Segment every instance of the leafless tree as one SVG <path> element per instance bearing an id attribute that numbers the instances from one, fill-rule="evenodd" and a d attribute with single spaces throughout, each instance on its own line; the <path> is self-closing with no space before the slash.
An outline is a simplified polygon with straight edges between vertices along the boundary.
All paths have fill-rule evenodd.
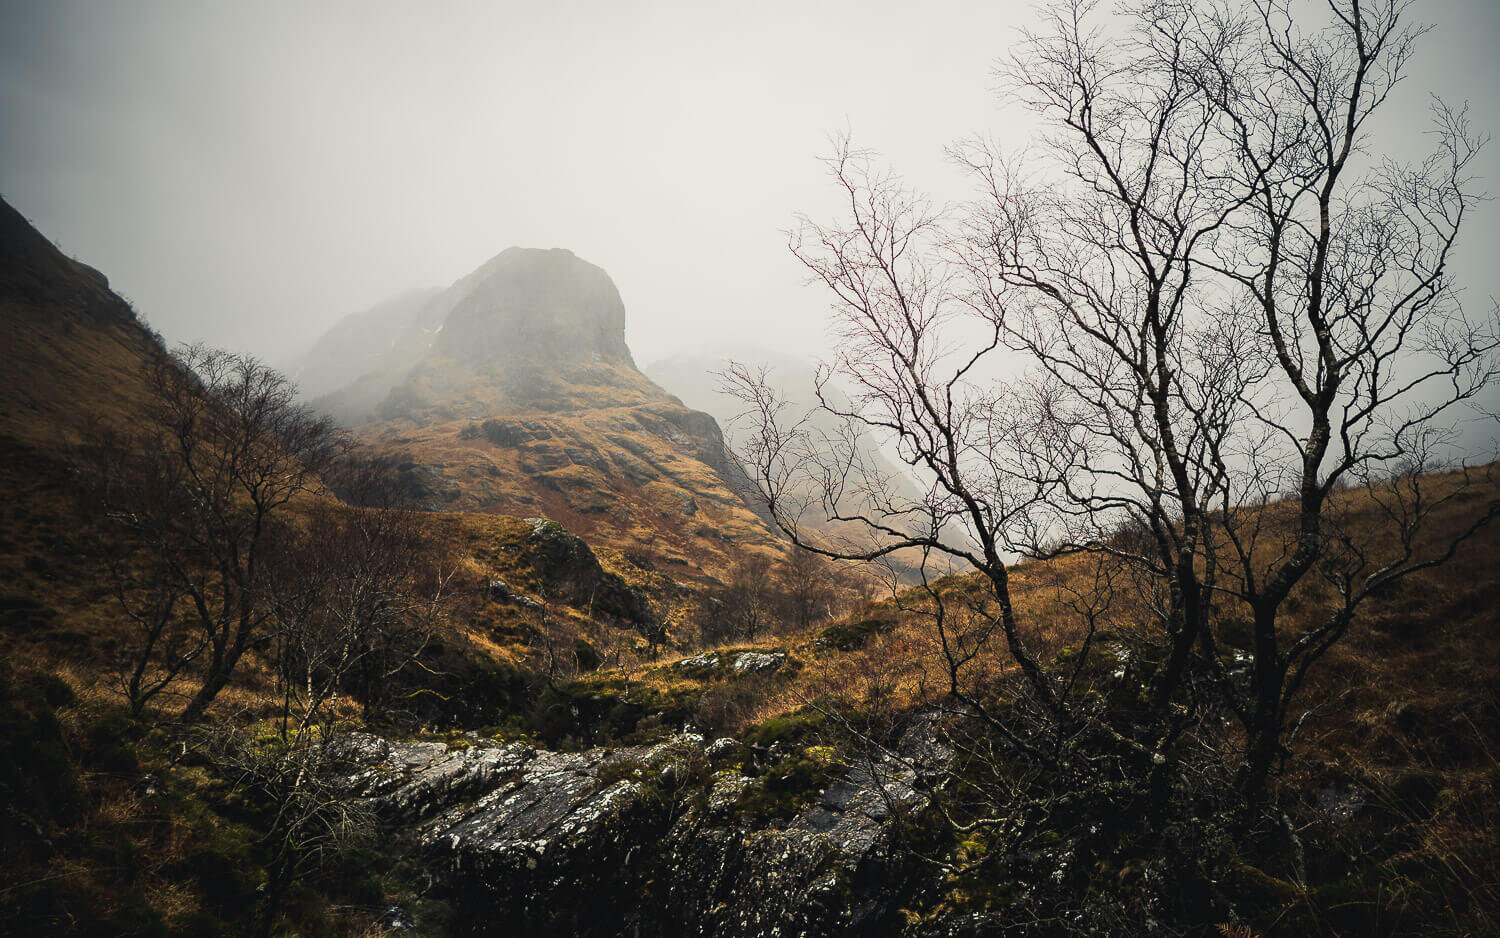
<path id="1" fill-rule="evenodd" d="M 968 147 L 959 153 L 985 185 L 985 206 L 971 214 L 956 251 L 975 309 L 1001 327 L 1004 341 L 1039 365 L 1043 400 L 1069 433 L 1071 466 L 1048 460 L 1055 477 L 1065 479 L 1069 546 L 1093 547 L 1106 519 L 1131 518 L 1151 529 L 1154 549 L 1135 557 L 1170 587 L 1163 621 L 1169 651 L 1152 689 L 1160 707 L 1180 691 L 1195 648 L 1249 737 L 1243 778 L 1257 797 L 1280 746 L 1289 704 L 1311 665 L 1336 641 L 1369 591 L 1444 558 L 1475 529 L 1424 556 L 1414 546 L 1421 508 L 1400 490 L 1381 490 L 1404 524 L 1394 555 L 1329 566 L 1341 540 L 1326 524 L 1330 496 L 1348 475 L 1376 485 L 1391 465 L 1414 460 L 1427 470 L 1457 410 L 1495 380 L 1497 339 L 1494 320 L 1465 316 L 1447 266 L 1466 211 L 1478 199 L 1465 172 L 1482 143 L 1459 110 L 1435 106 L 1434 153 L 1415 167 L 1362 157 L 1372 116 L 1395 88 L 1422 28 L 1405 23 L 1405 2 L 1330 3 L 1328 21 L 1309 29 L 1290 3 L 1262 0 L 1242 5 L 1145 4 L 1133 11 L 1124 43 L 1095 26 L 1089 4 L 1055 10 L 1050 34 L 1033 37 L 1007 71 L 1024 99 L 1060 130 L 1050 143 L 1065 182 L 1046 188 L 1028 185 L 987 147 Z M 1241 689 L 1218 667 L 1212 611 L 1226 606 L 1253 616 L 1252 679 Z M 1296 584 L 1321 567 L 1345 599 L 1329 619 L 1293 635 L 1284 634 L 1281 611 Z M 1290 490 L 1295 519 L 1274 524 L 1266 507 Z M 1492 504 L 1474 527 L 1495 516 Z"/>
<path id="2" fill-rule="evenodd" d="M 804 630 L 829 616 L 839 601 L 843 588 L 837 581 L 829 562 L 821 556 L 792 545 L 776 565 L 775 572 L 781 617 L 787 626 Z"/>
<path id="3" fill-rule="evenodd" d="M 396 508 L 357 508 L 323 503 L 307 510 L 304 524 L 281 544 L 270 562 L 265 599 L 271 614 L 269 656 L 276 666 L 281 698 L 283 731 L 291 722 L 314 720 L 344 692 L 352 690 L 369 708 L 380 704 L 386 681 L 419 657 L 443 619 L 451 570 L 445 563 L 442 550 L 426 534 L 417 513 Z"/>
<path id="4" fill-rule="evenodd" d="M 772 561 L 767 557 L 756 554 L 747 554 L 736 559 L 729 572 L 728 582 L 724 586 L 705 595 L 698 611 L 700 640 L 707 644 L 752 640 L 772 624 L 777 606 L 776 586 Z"/>
<path id="5" fill-rule="evenodd" d="M 319 487 L 319 473 L 334 463 L 344 445 L 333 425 L 295 404 L 293 385 L 281 374 L 253 359 L 197 345 L 147 363 L 146 419 L 139 428 L 98 433 L 79 446 L 80 466 L 97 509 L 116 530 L 117 542 L 139 550 L 110 560 L 125 610 L 141 628 L 132 649 L 132 706 L 138 708 L 180 675 L 193 674 L 197 683 L 180 717 L 196 722 L 228 681 L 245 652 L 265 637 L 270 610 L 263 597 L 270 555 L 292 502 Z"/>
<path id="6" fill-rule="evenodd" d="M 1324 14 L 1279 0 L 1199 4 L 1139 2 L 1112 16 L 1083 0 L 1055 5 L 1000 73 L 1046 128 L 1032 152 L 1011 156 L 980 140 L 952 149 L 979 185 L 972 204 L 934 208 L 843 140 L 828 163 L 847 207 L 838 224 L 801 223 L 791 248 L 833 297 L 842 344 L 820 376 L 850 390 L 848 405 L 820 393 L 820 408 L 886 440 L 928 487 L 925 499 L 898 500 L 840 440 L 812 432 L 754 371 L 735 367 L 728 376 L 755 424 L 744 453 L 779 525 L 803 548 L 830 556 L 868 560 L 915 549 L 944 572 L 955 566 L 979 572 L 986 600 L 966 611 L 988 623 L 967 642 L 949 628 L 955 609 L 930 587 L 928 608 L 966 713 L 1012 734 L 960 677 L 999 643 L 1053 743 L 1011 739 L 1047 760 L 1086 723 L 1135 759 L 1153 781 L 1170 772 L 1186 709 L 1227 706 L 1243 729 L 1242 793 L 1257 804 L 1284 744 L 1288 712 L 1315 662 L 1346 633 L 1361 603 L 1382 586 L 1447 558 L 1500 510 L 1493 501 L 1436 545 L 1424 539 L 1424 523 L 1470 476 L 1431 482 L 1393 468 L 1452 465 L 1454 424 L 1497 375 L 1496 319 L 1466 313 L 1453 286 L 1448 260 L 1475 194 L 1467 171 L 1482 144 L 1460 110 L 1436 104 L 1432 156 L 1412 166 L 1370 156 L 1372 119 L 1398 82 L 1422 27 L 1409 25 L 1402 0 L 1329 0 Z M 1011 598 L 1010 558 L 1081 554 L 1107 558 L 1141 581 L 1153 628 L 1133 636 L 1136 652 L 1150 661 L 1147 700 L 1153 719 L 1120 730 L 1096 719 L 1077 691 L 1081 664 L 1044 653 L 1053 622 L 1025 622 Z M 828 516 L 861 526 L 875 546 L 819 542 L 801 529 L 800 491 L 818 491 Z M 1341 600 L 1321 621 L 1290 623 L 1286 600 L 1311 574 L 1331 583 Z M 1226 611 L 1252 620 L 1247 678 L 1224 667 L 1218 624 Z M 1378 509 L 1343 524 L 1334 493 L 1355 480 Z M 1078 596 L 1069 607 L 1089 635 L 1098 603 Z"/>

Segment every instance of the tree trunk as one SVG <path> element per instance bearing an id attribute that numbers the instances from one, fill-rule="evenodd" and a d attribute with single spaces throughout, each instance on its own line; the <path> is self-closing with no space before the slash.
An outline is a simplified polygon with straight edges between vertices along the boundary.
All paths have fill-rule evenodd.
<path id="1" fill-rule="evenodd" d="M 185 723 L 195 723 L 201 720 L 206 710 L 218 694 L 228 682 L 233 666 L 233 662 L 227 662 L 211 669 L 198 690 L 181 713 L 179 720 Z"/>
<path id="2" fill-rule="evenodd" d="M 277 921 L 279 919 L 284 898 L 291 881 L 291 871 L 278 866 L 271 876 L 265 901 L 266 905 L 259 929 L 260 938 L 271 938 Z"/>
<path id="3" fill-rule="evenodd" d="M 1192 650 L 1197 643 L 1204 626 L 1204 613 L 1200 588 L 1193 565 L 1192 553 L 1179 562 L 1175 576 L 1180 599 L 1181 619 L 1179 631 L 1172 637 L 1172 644 L 1168 659 L 1156 677 L 1153 696 L 1156 708 L 1161 712 L 1170 701 L 1184 677 Z"/>
<path id="4" fill-rule="evenodd" d="M 1281 721 L 1281 697 L 1284 675 L 1277 646 L 1274 610 L 1258 609 L 1255 614 L 1254 631 L 1254 681 L 1255 697 L 1251 723 L 1247 728 L 1249 739 L 1248 750 L 1240 771 L 1240 783 L 1248 811 L 1258 810 L 1265 802 L 1269 777 L 1275 759 L 1280 749 Z"/>

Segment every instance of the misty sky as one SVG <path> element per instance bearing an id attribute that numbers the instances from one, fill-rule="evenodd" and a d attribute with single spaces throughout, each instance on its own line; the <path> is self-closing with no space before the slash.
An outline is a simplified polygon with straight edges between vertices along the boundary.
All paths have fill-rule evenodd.
<path id="1" fill-rule="evenodd" d="M 642 364 L 681 351 L 749 343 L 812 355 L 823 345 L 826 301 L 786 251 L 784 234 L 796 211 L 829 215 L 832 195 L 817 161 L 831 133 L 848 125 L 859 144 L 881 150 L 911 181 L 952 199 L 965 194 L 941 150 L 956 138 L 982 131 L 1022 144 L 1028 125 L 994 96 L 989 70 L 1030 15 L 1028 4 L 998 2 L 600 3 L 81 3 L 0 1 L 0 192 L 67 252 L 101 269 L 169 341 L 203 339 L 285 363 L 339 317 L 411 287 L 448 284 L 507 246 L 567 247 L 610 271 L 626 300 L 629 343 Z M 1471 104 L 1479 127 L 1500 132 L 1500 5 L 1491 0 L 1418 0 L 1412 12 L 1439 27 L 1426 38 L 1391 118 L 1409 144 L 1424 127 L 1427 91 Z M 1459 268 L 1475 304 L 1500 294 L 1500 214 L 1492 201 L 1476 215 Z M 1500 148 L 1491 147 L 1478 171 L 1500 192 Z"/>

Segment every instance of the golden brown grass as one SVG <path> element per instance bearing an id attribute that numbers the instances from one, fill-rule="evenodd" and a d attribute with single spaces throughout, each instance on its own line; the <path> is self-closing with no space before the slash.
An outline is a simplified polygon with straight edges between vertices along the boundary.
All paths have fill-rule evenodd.
<path id="1" fill-rule="evenodd" d="M 587 539 L 593 546 L 645 556 L 674 578 L 700 582 L 721 577 L 741 551 L 776 553 L 777 545 L 769 529 L 695 449 L 700 444 L 676 426 L 690 412 L 632 367 L 599 363 L 573 367 L 557 377 L 559 397 L 542 410 L 514 402 L 493 375 L 473 374 L 440 387 L 417 380 L 429 402 L 411 415 L 374 421 L 355 430 L 372 445 L 407 454 L 456 487 L 446 507 L 456 511 L 546 517 Z M 525 438 L 499 446 L 479 432 L 481 420 L 499 417 L 523 428 Z"/>

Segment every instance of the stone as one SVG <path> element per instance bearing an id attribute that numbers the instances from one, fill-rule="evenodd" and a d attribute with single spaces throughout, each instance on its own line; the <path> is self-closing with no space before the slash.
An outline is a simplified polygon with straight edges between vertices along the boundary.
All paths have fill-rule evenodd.
<path id="1" fill-rule="evenodd" d="M 718 657 L 711 653 L 704 653 L 695 656 L 680 660 L 674 663 L 674 667 L 681 670 L 716 670 L 721 666 Z"/>
<path id="2" fill-rule="evenodd" d="M 734 751 L 737 747 L 737 742 L 732 738 L 726 737 L 722 737 L 715 740 L 706 747 L 704 751 L 709 758 L 718 758 Z"/>
<path id="3" fill-rule="evenodd" d="M 406 910 L 398 906 L 390 906 L 381 914 L 380 923 L 381 928 L 392 931 L 408 931 L 416 928 L 416 923 Z"/>
<path id="4" fill-rule="evenodd" d="M 771 673 L 781 668 L 787 657 L 784 652 L 763 653 L 757 652 L 743 652 L 736 656 L 731 666 L 732 671 L 737 674 L 764 674 Z"/>

